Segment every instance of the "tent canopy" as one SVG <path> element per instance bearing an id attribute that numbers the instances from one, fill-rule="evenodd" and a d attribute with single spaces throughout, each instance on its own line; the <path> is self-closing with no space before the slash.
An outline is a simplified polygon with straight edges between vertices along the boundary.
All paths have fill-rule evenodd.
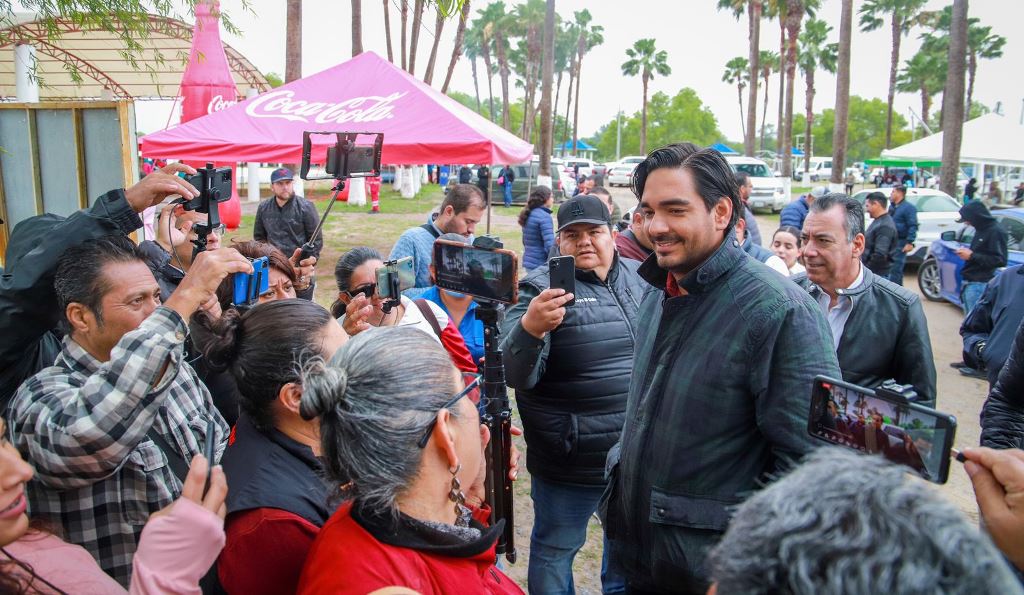
<path id="1" fill-rule="evenodd" d="M 142 138 L 142 155 L 148 157 L 231 162 L 299 163 L 301 159 L 302 131 L 384 133 L 382 162 L 396 164 L 426 164 L 442 162 L 502 164 L 528 162 L 533 152 L 532 146 L 393 65 L 373 52 L 364 53 L 331 68 L 272 90 L 223 110 Z M 321 157 L 327 145 L 323 144 L 314 149 Z M 325 144 L 329 137 L 321 136 Z"/>
<path id="2" fill-rule="evenodd" d="M 960 158 L 961 163 L 974 163 L 1013 167 L 1024 167 L 1024 128 L 1015 121 L 995 113 L 988 113 L 963 124 Z M 940 132 L 902 146 L 882 151 L 882 158 L 909 161 L 923 162 L 928 161 L 941 162 L 943 134 Z"/>
<path id="3" fill-rule="evenodd" d="M 575 151 L 575 150 L 588 152 L 592 151 L 596 151 L 597 149 L 585 141 L 581 139 L 577 140 L 577 145 L 575 149 L 572 146 L 572 140 L 567 140 L 560 146 L 556 148 L 560 150 Z"/>
<path id="4" fill-rule="evenodd" d="M 925 160 L 913 160 L 884 158 L 878 159 L 868 159 L 864 161 L 865 165 L 873 166 L 894 167 L 941 167 L 941 161 Z"/>
<path id="5" fill-rule="evenodd" d="M 713 149 L 725 155 L 738 155 L 739 153 L 728 146 L 722 143 L 715 143 L 708 148 Z"/>

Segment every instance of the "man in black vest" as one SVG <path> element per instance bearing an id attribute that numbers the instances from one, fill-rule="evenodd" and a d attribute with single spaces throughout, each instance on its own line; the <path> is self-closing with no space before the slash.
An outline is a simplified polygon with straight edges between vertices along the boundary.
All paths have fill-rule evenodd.
<path id="1" fill-rule="evenodd" d="M 607 206 L 595 196 L 577 196 L 559 206 L 557 243 L 561 254 L 575 256 L 575 294 L 549 288 L 549 265 L 536 267 L 519 285 L 519 301 L 506 315 L 502 330 L 506 383 L 515 390 L 528 448 L 527 458 L 535 518 L 532 534 L 528 577 L 531 593 L 573 593 L 572 561 L 585 540 L 588 520 L 595 511 L 605 487 L 604 464 L 609 449 L 618 441 L 624 419 L 636 328 L 635 321 L 644 288 L 636 272 L 639 262 L 617 257 Z M 622 578 L 602 564 L 604 593 L 623 588 Z M 565 305 L 574 298 L 574 306 Z"/>

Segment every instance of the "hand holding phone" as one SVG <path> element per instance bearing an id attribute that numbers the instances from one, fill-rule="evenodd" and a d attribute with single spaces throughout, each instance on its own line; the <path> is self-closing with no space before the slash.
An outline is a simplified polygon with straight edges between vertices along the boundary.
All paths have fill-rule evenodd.
<path id="1" fill-rule="evenodd" d="M 575 290 L 575 258 L 571 256 L 560 256 L 551 258 L 548 262 L 549 268 L 549 277 L 550 281 L 549 286 L 552 289 L 561 289 L 568 294 L 573 294 Z M 567 307 L 572 307 L 575 303 L 574 297 L 564 304 Z"/>
<path id="2" fill-rule="evenodd" d="M 527 311 L 520 320 L 520 324 L 526 332 L 538 339 L 542 339 L 545 335 L 558 327 L 562 322 L 566 313 L 565 305 L 574 299 L 573 294 L 566 294 L 563 290 L 555 288 L 544 290 L 528 304 Z"/>

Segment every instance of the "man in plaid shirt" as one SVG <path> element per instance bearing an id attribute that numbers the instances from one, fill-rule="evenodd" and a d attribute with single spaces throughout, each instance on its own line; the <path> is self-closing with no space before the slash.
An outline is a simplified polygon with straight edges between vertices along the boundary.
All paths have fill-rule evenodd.
<path id="1" fill-rule="evenodd" d="M 182 356 L 188 320 L 195 311 L 215 300 L 215 290 L 227 274 L 252 271 L 249 262 L 232 248 L 202 252 L 166 304 L 160 304 L 160 289 L 134 244 L 122 235 L 91 239 L 67 250 L 58 260 L 55 287 L 67 332 L 55 363 L 23 383 L 9 406 L 9 426 L 12 441 L 37 471 L 27 490 L 31 515 L 62 526 L 67 540 L 85 547 L 111 576 L 127 587 L 138 538 L 149 515 L 168 505 L 181 494 L 182 478 L 176 475 L 172 460 L 187 463 L 202 450 L 211 421 L 219 460 L 229 429 L 213 406 L 209 393 Z"/>
<path id="2" fill-rule="evenodd" d="M 806 429 L 813 378 L 820 373 L 836 377 L 839 373 L 830 331 L 819 307 L 801 288 L 743 252 L 733 232 L 741 204 L 732 171 L 720 153 L 684 143 L 658 149 L 637 167 L 634 182 L 644 226 L 656 252 L 641 265 L 639 273 L 651 286 L 639 310 L 633 370 L 620 446 L 609 453 L 609 487 L 604 497 L 605 525 L 612 547 L 612 560 L 626 575 L 630 592 L 707 592 L 706 555 L 727 527 L 732 509 L 790 459 L 797 459 L 815 446 Z"/>

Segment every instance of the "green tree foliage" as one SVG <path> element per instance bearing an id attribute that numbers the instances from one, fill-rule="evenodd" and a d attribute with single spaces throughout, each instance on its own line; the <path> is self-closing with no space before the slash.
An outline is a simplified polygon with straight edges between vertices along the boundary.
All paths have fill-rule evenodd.
<path id="1" fill-rule="evenodd" d="M 847 154 L 848 162 L 862 161 L 871 158 L 877 158 L 885 147 L 886 124 L 888 107 L 886 101 L 878 98 L 867 99 L 857 96 L 850 96 Z M 830 108 L 814 116 L 812 130 L 814 155 L 830 155 L 832 151 L 832 139 L 835 115 L 834 110 Z M 893 147 L 910 142 L 911 136 L 907 120 L 898 113 L 894 113 L 893 128 Z M 801 114 L 794 118 L 793 128 L 800 131 L 806 127 L 806 117 Z"/>
<path id="2" fill-rule="evenodd" d="M 690 88 L 684 88 L 673 97 L 661 92 L 655 93 L 648 102 L 648 126 L 647 137 L 648 147 L 652 149 L 676 142 L 689 141 L 705 147 L 722 139 L 716 118 L 709 108 L 705 106 L 694 90 Z M 622 117 L 621 155 L 640 154 L 641 112 Z M 616 121 L 614 117 L 609 123 L 601 127 L 593 139 L 587 140 L 598 148 L 598 158 L 608 160 L 615 158 L 616 140 Z"/>
<path id="3" fill-rule="evenodd" d="M 487 104 L 482 105 L 478 110 L 475 97 L 467 93 L 456 91 L 449 89 L 447 95 L 469 109 L 485 118 L 489 116 Z M 523 120 L 523 102 L 513 102 L 509 108 L 509 119 L 514 130 L 522 129 Z M 553 122 L 560 129 L 567 124 L 564 116 L 555 114 Z M 540 114 L 538 110 L 534 115 L 534 129 L 539 131 L 540 119 Z M 496 105 L 496 117 L 500 122 L 503 117 L 500 105 Z M 554 144 L 558 146 L 562 142 L 556 139 Z M 540 146 L 536 142 L 535 149 Z"/>
<path id="4" fill-rule="evenodd" d="M 278 73 L 274 72 L 268 72 L 264 74 L 264 75 L 269 84 L 272 88 L 281 87 L 284 83 L 282 77 Z"/>

